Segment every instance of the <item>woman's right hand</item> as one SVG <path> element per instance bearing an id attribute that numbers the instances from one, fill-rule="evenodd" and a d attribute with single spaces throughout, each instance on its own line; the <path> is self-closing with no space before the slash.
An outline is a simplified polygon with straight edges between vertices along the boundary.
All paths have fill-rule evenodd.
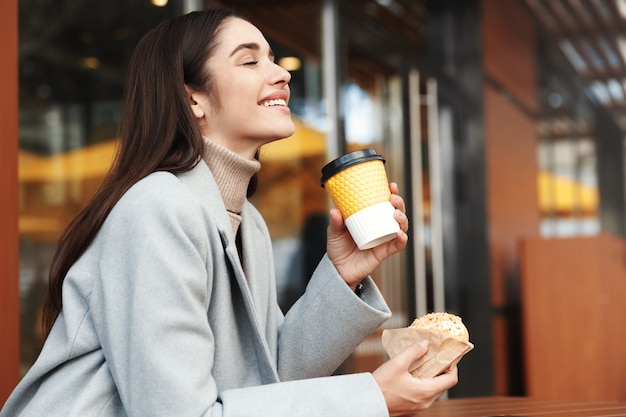
<path id="1" fill-rule="evenodd" d="M 428 352 L 428 342 L 421 342 L 410 346 L 398 355 L 386 362 L 373 372 L 373 376 L 380 388 L 386 402 L 390 417 L 403 416 L 412 416 L 428 408 L 447 390 L 458 383 L 458 373 L 456 365 L 441 375 L 433 378 L 417 378 L 412 376 L 408 370 L 411 364 Z"/>

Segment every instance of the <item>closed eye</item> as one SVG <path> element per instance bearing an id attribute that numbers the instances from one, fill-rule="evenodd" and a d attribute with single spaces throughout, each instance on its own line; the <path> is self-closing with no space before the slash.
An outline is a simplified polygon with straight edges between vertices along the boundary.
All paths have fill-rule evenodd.
<path id="1" fill-rule="evenodd" d="M 244 62 L 244 64 L 242 65 L 248 66 L 252 66 L 257 64 L 259 62 L 257 61 L 247 61 L 249 62 Z"/>

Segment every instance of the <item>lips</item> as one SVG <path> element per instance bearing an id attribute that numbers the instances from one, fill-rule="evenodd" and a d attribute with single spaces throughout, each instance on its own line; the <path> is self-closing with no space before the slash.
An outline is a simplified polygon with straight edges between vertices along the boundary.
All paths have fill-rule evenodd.
<path id="1" fill-rule="evenodd" d="M 258 105 L 265 107 L 286 107 L 289 97 L 289 93 L 288 89 L 279 89 L 281 90 L 276 90 L 269 94 L 265 96 L 259 101 Z"/>

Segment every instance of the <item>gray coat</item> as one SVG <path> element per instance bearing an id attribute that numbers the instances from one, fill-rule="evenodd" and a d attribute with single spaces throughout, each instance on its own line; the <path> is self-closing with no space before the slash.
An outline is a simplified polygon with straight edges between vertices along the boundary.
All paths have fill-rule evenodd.
<path id="1" fill-rule="evenodd" d="M 63 308 L 39 357 L 0 412 L 0 417 L 35 416 L 89 417 L 94 416 L 225 416 L 292 416 L 387 417 L 384 399 L 370 373 L 328 377 L 362 340 L 390 316 L 388 307 L 369 277 L 362 298 L 357 297 L 343 281 L 326 255 L 321 261 L 301 299 L 284 316 L 278 308 L 271 243 L 265 223 L 254 207 L 246 201 L 240 228 L 243 245 L 243 260 L 239 258 L 230 223 L 216 184 L 206 164 L 202 162 L 189 172 L 178 176 L 163 172 L 152 174 L 132 187 L 113 209 L 91 246 L 69 271 L 63 286 Z"/>

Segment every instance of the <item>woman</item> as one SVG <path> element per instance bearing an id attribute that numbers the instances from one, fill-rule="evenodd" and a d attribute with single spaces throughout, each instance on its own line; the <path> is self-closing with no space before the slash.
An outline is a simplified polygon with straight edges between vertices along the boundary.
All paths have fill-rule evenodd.
<path id="1" fill-rule="evenodd" d="M 402 227 L 395 240 L 366 251 L 357 250 L 338 210 L 332 209 L 325 254 L 303 295 L 284 317 L 277 305 L 270 239 L 265 223 L 246 198 L 246 191 L 260 164 L 254 157 L 263 144 L 289 136 L 295 132 L 288 107 L 290 74 L 274 63 L 273 53 L 259 29 L 230 11 L 219 10 L 192 13 L 163 23 L 140 40 L 130 63 L 120 149 L 113 167 L 99 192 L 63 235 L 52 266 L 46 313 L 49 334 L 40 356 L 4 406 L 1 416 L 343 416 L 374 417 L 412 413 L 426 408 L 457 381 L 456 367 L 440 377 L 423 381 L 410 376 L 407 366 L 426 352 L 428 346 L 414 345 L 372 373 L 328 377 L 361 341 L 391 315 L 369 274 L 386 258 L 406 247 L 408 222 L 396 184 L 390 184 L 396 219 Z"/>

